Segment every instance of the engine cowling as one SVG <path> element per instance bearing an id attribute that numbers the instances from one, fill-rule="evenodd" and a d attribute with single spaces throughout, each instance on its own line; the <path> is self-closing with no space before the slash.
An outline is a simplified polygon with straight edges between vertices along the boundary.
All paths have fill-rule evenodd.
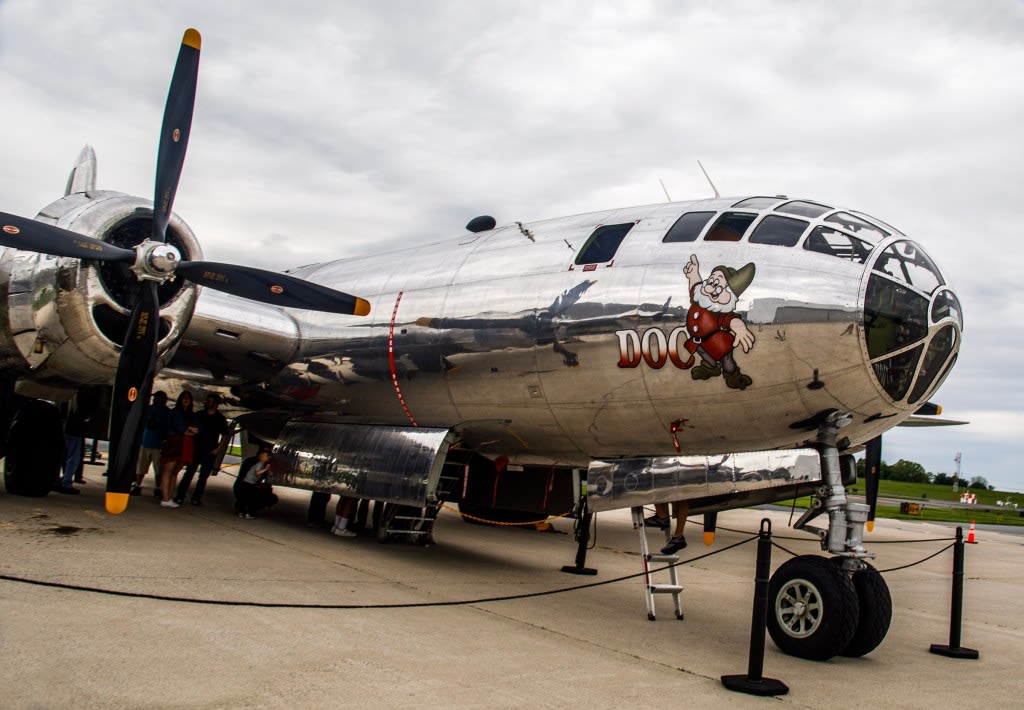
<path id="1" fill-rule="evenodd" d="M 87 385 L 103 385 L 112 383 L 129 322 L 131 297 L 140 284 L 126 265 L 52 256 L 6 248 L 0 254 L 0 284 L 6 285 L 7 326 L 0 325 L 0 363 L 8 374 L 18 376 L 17 392 L 30 396 L 49 399 L 63 399 L 62 393 Z M 69 194 L 42 209 L 36 219 L 130 249 L 150 236 L 153 209 L 150 201 L 118 192 L 91 190 Z M 171 356 L 190 319 L 199 288 L 183 279 L 168 281 L 159 287 L 161 325 L 158 344 L 158 367 L 162 367 Z M 202 259 L 201 248 L 192 230 L 176 215 L 171 214 L 166 239 L 188 259 Z"/>

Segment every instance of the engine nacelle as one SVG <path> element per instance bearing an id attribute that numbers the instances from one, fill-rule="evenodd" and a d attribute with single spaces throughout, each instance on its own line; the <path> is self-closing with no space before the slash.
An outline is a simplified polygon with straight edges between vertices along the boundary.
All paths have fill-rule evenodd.
<path id="1" fill-rule="evenodd" d="M 126 264 L 93 262 L 8 249 L 0 251 L 0 289 L 6 284 L 6 293 L 0 293 L 7 301 L 8 324 L 0 324 L 0 363 L 6 375 L 18 377 L 17 391 L 28 396 L 56 400 L 64 399 L 83 385 L 102 385 L 112 383 L 129 323 L 131 298 L 140 284 Z M 92 190 L 70 194 L 42 209 L 36 219 L 126 248 L 134 247 L 150 235 L 153 210 L 151 201 L 117 192 Z M 159 287 L 160 325 L 158 348 L 158 367 L 162 367 L 170 358 L 191 317 L 199 288 L 182 279 L 168 281 Z M 166 239 L 188 259 L 202 259 L 201 249 L 195 236 L 185 222 L 172 213 Z"/>

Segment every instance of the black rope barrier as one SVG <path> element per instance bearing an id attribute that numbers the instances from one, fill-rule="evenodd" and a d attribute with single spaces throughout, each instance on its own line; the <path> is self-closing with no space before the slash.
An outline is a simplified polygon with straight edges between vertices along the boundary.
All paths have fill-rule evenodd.
<path id="1" fill-rule="evenodd" d="M 667 570 L 671 564 L 657 569 L 600 581 L 543 591 L 463 600 L 382 604 L 335 604 L 263 602 L 232 600 L 205 599 L 127 591 L 35 579 L 5 574 L 0 574 L 0 580 L 51 588 L 93 593 L 122 597 L 206 605 L 269 608 L 335 610 L 423 608 L 470 605 L 523 599 L 554 595 L 607 585 L 638 578 L 650 573 Z M 677 563 L 683 565 L 726 552 L 755 540 L 755 536 L 721 549 Z"/>

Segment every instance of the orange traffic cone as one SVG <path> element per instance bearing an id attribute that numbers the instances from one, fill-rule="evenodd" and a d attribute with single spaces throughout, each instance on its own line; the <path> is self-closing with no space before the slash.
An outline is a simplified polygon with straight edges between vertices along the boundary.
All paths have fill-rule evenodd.
<path id="1" fill-rule="evenodd" d="M 972 520 L 969 527 L 968 536 L 966 542 L 969 543 L 976 543 L 975 531 L 976 529 L 974 520 Z"/>

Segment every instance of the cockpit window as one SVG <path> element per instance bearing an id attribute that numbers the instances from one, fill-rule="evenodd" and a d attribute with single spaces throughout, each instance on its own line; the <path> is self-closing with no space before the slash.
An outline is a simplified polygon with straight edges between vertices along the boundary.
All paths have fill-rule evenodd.
<path id="1" fill-rule="evenodd" d="M 815 218 L 821 216 L 833 208 L 807 201 L 798 201 L 794 200 L 786 203 L 777 207 L 775 211 L 811 218 Z"/>
<path id="2" fill-rule="evenodd" d="M 902 400 L 913 381 L 917 363 L 924 345 L 919 345 L 911 350 L 900 353 L 890 358 L 872 364 L 876 376 L 888 395 L 894 400 Z"/>
<path id="3" fill-rule="evenodd" d="M 762 209 L 768 208 L 777 203 L 781 199 L 785 199 L 778 197 L 751 197 L 740 201 L 731 206 L 735 208 Z"/>
<path id="4" fill-rule="evenodd" d="M 904 236 L 902 231 L 888 223 L 876 217 L 857 211 L 851 211 L 852 214 L 866 219 L 879 225 L 892 234 Z"/>
<path id="5" fill-rule="evenodd" d="M 756 218 L 757 214 L 738 212 L 726 212 L 721 215 L 705 236 L 705 241 L 739 241 L 750 225 Z"/>
<path id="6" fill-rule="evenodd" d="M 962 330 L 963 326 L 962 309 L 959 301 L 952 291 L 947 290 L 943 290 L 936 295 L 932 305 L 931 316 L 932 323 L 937 323 L 945 319 L 952 319 Z"/>
<path id="7" fill-rule="evenodd" d="M 825 219 L 825 221 L 839 225 L 851 233 L 864 237 L 873 237 L 876 239 L 880 239 L 890 236 L 890 233 L 881 228 L 847 212 L 838 212 Z"/>
<path id="8" fill-rule="evenodd" d="M 938 269 L 919 247 L 909 241 L 900 241 L 889 246 L 877 259 L 873 270 L 887 274 L 891 277 L 914 287 L 926 293 L 930 293 L 944 282 Z"/>
<path id="9" fill-rule="evenodd" d="M 576 265 L 603 263 L 611 261 L 625 236 L 635 226 L 634 222 L 612 225 L 602 225 L 593 232 L 575 259 Z"/>
<path id="10" fill-rule="evenodd" d="M 869 356 L 873 359 L 904 348 L 923 339 L 928 333 L 927 315 L 928 311 L 928 299 L 877 274 L 873 274 L 869 280 L 865 300 L 865 334 Z"/>
<path id="11" fill-rule="evenodd" d="M 871 245 L 847 234 L 825 226 L 819 226 L 814 229 L 804 243 L 803 248 L 812 251 L 848 260 L 862 264 L 866 262 L 871 250 Z"/>
<path id="12" fill-rule="evenodd" d="M 706 224 L 715 215 L 713 211 L 688 212 L 679 217 L 666 234 L 662 241 L 666 243 L 671 242 L 690 242 L 695 241 Z"/>
<path id="13" fill-rule="evenodd" d="M 765 244 L 790 247 L 794 246 L 810 223 L 802 220 L 774 215 L 769 215 L 762 220 L 755 229 L 748 240 L 752 243 Z"/>
<path id="14" fill-rule="evenodd" d="M 951 326 L 945 326 L 932 339 L 925 354 L 921 367 L 920 373 L 908 400 L 909 404 L 914 404 L 923 399 L 925 395 L 934 390 L 933 384 L 937 387 L 941 380 L 937 377 L 941 374 L 943 379 L 949 367 L 943 368 L 949 354 L 953 350 L 956 343 L 957 335 L 955 328 Z"/>

